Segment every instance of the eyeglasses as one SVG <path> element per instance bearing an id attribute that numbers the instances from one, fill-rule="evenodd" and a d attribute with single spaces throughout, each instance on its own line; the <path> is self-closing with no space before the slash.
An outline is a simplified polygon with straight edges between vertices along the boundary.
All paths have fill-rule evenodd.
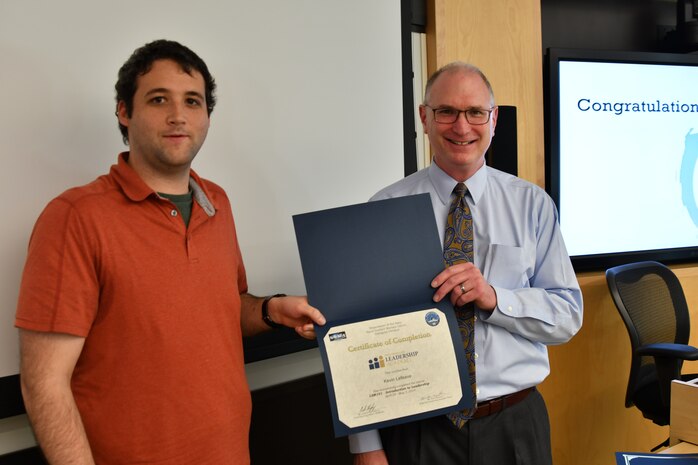
<path id="1" fill-rule="evenodd" d="M 467 122 L 472 125 L 482 125 L 488 123 L 492 112 L 497 107 L 493 107 L 489 109 L 475 108 L 471 108 L 463 110 L 448 107 L 436 108 L 431 107 L 428 105 L 423 105 L 426 107 L 432 109 L 434 116 L 434 120 L 438 123 L 450 124 L 454 123 L 458 120 L 460 113 L 464 113 Z"/>

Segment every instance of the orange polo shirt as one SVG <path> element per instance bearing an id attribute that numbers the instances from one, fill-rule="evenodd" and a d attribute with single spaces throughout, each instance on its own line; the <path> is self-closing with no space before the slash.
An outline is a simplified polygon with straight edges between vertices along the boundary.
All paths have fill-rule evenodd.
<path id="1" fill-rule="evenodd" d="M 183 464 L 202 463 L 239 465 L 249 463 L 248 438 L 251 409 L 250 395 L 245 376 L 240 321 L 240 294 L 248 290 L 229 200 L 222 188 L 191 173 L 194 200 L 188 229 L 177 213 L 174 204 L 153 192 L 127 163 L 128 153 L 123 153 L 109 173 L 84 186 L 70 189 L 49 203 L 37 221 L 32 234 L 23 275 L 15 323 L 17 327 L 38 331 L 66 333 L 87 338 L 73 374 L 72 388 L 97 464 L 155 463 L 160 464 Z"/>

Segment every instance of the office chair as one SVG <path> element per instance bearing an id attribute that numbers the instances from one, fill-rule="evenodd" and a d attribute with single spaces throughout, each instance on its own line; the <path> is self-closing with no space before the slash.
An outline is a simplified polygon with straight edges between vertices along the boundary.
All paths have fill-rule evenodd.
<path id="1" fill-rule="evenodd" d="M 679 280 L 670 269 L 660 263 L 647 261 L 613 267 L 606 271 L 606 278 L 612 297 L 629 333 L 632 351 L 630 372 L 625 403 L 626 407 L 636 406 L 646 418 L 659 425 L 668 425 L 670 420 L 670 386 L 673 379 L 691 380 L 698 375 L 681 375 L 683 360 L 698 360 L 698 348 L 688 345 L 690 329 L 689 313 L 685 297 Z"/>

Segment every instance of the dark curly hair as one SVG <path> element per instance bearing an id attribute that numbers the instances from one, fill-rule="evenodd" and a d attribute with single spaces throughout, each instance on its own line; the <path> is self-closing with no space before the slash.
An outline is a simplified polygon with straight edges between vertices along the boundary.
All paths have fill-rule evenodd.
<path id="1" fill-rule="evenodd" d="M 205 87 L 205 95 L 208 114 L 212 112 L 216 102 L 215 92 L 216 84 L 205 63 L 198 55 L 185 46 L 177 42 L 168 40 L 156 40 L 136 49 L 120 69 L 118 73 L 118 79 L 115 85 L 117 109 L 119 102 L 124 101 L 128 117 L 131 117 L 133 109 L 133 100 L 137 86 L 137 79 L 150 71 L 155 61 L 165 59 L 174 61 L 186 72 L 190 75 L 193 69 L 203 76 Z M 119 127 L 125 144 L 128 144 L 128 128 L 119 122 Z"/>

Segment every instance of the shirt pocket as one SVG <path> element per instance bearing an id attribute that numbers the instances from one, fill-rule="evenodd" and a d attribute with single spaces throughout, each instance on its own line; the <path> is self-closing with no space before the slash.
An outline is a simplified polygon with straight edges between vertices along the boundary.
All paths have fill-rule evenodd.
<path id="1" fill-rule="evenodd" d="M 527 274 L 528 265 L 525 261 L 525 256 L 523 248 L 515 246 L 499 244 L 490 244 L 484 262 L 485 264 L 482 271 L 485 278 L 491 285 L 501 287 L 507 289 L 517 289 L 529 287 L 529 278 Z"/>

